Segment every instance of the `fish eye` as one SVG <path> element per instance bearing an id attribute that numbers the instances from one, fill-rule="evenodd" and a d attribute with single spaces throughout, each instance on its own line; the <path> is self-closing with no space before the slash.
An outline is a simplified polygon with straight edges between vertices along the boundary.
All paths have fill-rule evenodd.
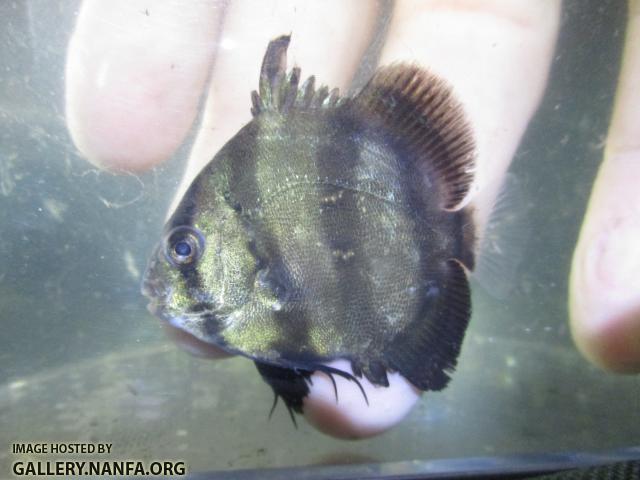
<path id="1" fill-rule="evenodd" d="M 174 246 L 174 251 L 176 255 L 181 256 L 188 256 L 192 253 L 192 249 L 190 245 L 187 241 L 182 240 L 177 242 Z"/>
<path id="2" fill-rule="evenodd" d="M 188 226 L 180 226 L 170 231 L 165 238 L 165 256 L 169 263 L 177 267 L 190 264 L 198 260 L 201 256 L 203 252 L 205 243 L 204 237 L 200 231 L 195 228 Z"/>

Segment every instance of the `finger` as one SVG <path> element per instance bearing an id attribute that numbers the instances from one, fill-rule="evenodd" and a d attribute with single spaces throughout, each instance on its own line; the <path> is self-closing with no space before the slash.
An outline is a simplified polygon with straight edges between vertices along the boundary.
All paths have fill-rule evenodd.
<path id="1" fill-rule="evenodd" d="M 146 2 L 139 0 L 116 0 L 108 3 L 98 0 L 85 0 L 79 13 L 77 23 L 68 48 L 66 72 L 66 112 L 68 127 L 78 149 L 90 161 L 100 167 L 112 170 L 138 171 L 148 168 L 169 158 L 183 140 L 195 118 L 199 99 L 210 70 L 220 10 L 207 1 L 190 2 L 187 8 L 183 2 Z"/>
<path id="2" fill-rule="evenodd" d="M 640 372 L 640 191 L 638 187 L 640 179 L 640 67 L 640 1 L 631 1 L 621 74 L 603 162 L 598 173 L 573 259 L 570 283 L 570 310 L 572 334 L 580 350 L 596 364 L 608 369 L 621 372 Z"/>
<path id="3" fill-rule="evenodd" d="M 443 77 L 452 85 L 470 120 L 477 140 L 477 175 L 473 195 L 477 213 L 477 221 L 482 224 L 488 218 L 495 195 L 522 135 L 541 98 L 546 82 L 557 35 L 560 1 L 543 2 L 483 1 L 456 2 L 411 0 L 397 3 L 381 62 L 385 64 L 401 60 L 418 63 Z M 312 376 L 312 392 L 305 401 L 305 415 L 317 428 L 331 435 L 346 438 L 362 438 L 380 433 L 401 421 L 411 409 L 419 396 L 413 387 L 401 376 L 396 376 L 388 389 L 372 386 L 365 378 L 362 382 L 369 398 L 368 408 L 359 395 L 359 389 L 351 383 L 337 378 L 340 400 L 335 402 L 332 385 L 321 372 Z M 350 399 L 342 401 L 346 394 Z"/>
<path id="4" fill-rule="evenodd" d="M 447 80 L 462 103 L 475 135 L 477 151 L 475 179 L 471 195 L 480 229 L 486 223 L 502 180 L 531 117 L 536 109 L 544 91 L 555 46 L 560 14 L 560 0 L 548 0 L 540 2 L 525 0 L 480 0 L 461 2 L 452 2 L 444 0 L 406 0 L 399 4 L 381 60 L 383 64 L 401 60 L 416 62 Z"/>
<path id="5" fill-rule="evenodd" d="M 304 0 L 271 2 L 257 2 L 250 0 L 237 0 L 229 6 L 211 81 L 201 127 L 193 147 L 185 174 L 176 195 L 171 212 L 195 176 L 225 142 L 235 134 L 240 127 L 251 120 L 250 107 L 250 92 L 257 89 L 260 67 L 266 46 L 271 39 L 284 34 L 292 34 L 292 40 L 288 53 L 288 66 L 299 65 L 302 69 L 302 78 L 316 75 L 317 85 L 324 84 L 346 90 L 350 83 L 364 51 L 370 40 L 377 11 L 377 2 L 360 3 L 346 2 L 338 0 L 309 2 Z"/>
<path id="6" fill-rule="evenodd" d="M 366 378 L 358 379 L 366 395 L 366 399 L 355 383 L 339 376 L 334 376 L 336 388 L 326 374 L 314 373 L 310 393 L 304 400 L 304 416 L 315 428 L 327 434 L 338 438 L 349 439 L 367 438 L 382 433 L 400 422 L 410 411 L 420 397 L 420 392 L 397 373 L 388 374 L 389 387 L 374 386 Z M 353 374 L 350 363 L 344 359 L 329 363 L 331 367 Z M 336 390 L 339 396 L 336 401 Z"/>
<path id="7" fill-rule="evenodd" d="M 218 347 L 213 344 L 203 341 L 182 329 L 175 327 L 168 323 L 163 322 L 162 327 L 169 338 L 182 350 L 196 357 L 212 359 L 219 359 L 231 357 L 233 355 Z"/>

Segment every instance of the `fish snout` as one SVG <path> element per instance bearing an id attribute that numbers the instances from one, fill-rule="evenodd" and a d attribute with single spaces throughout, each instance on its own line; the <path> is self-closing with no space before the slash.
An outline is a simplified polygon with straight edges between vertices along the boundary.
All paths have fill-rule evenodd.
<path id="1" fill-rule="evenodd" d="M 150 299 L 155 300 L 165 299 L 169 294 L 170 290 L 166 284 L 162 279 L 150 277 L 145 275 L 141 287 L 141 293 Z"/>
<path id="2" fill-rule="evenodd" d="M 158 247 L 149 261 L 143 276 L 141 286 L 141 293 L 145 296 L 152 300 L 165 300 L 170 294 L 170 287 L 162 274 L 160 270 L 161 264 L 158 253 L 159 252 Z"/>

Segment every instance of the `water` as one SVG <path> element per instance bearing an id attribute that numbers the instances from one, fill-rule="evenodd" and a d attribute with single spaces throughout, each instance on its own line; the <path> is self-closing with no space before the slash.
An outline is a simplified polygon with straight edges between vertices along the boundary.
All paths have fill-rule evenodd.
<path id="1" fill-rule="evenodd" d="M 525 194 L 531 232 L 517 276 L 515 293 L 506 301 L 496 300 L 477 287 L 474 291 L 474 314 L 454 381 L 445 392 L 427 395 L 404 422 L 389 433 L 367 441 L 347 442 L 327 438 L 302 422 L 295 431 L 282 407 L 268 421 L 267 416 L 273 395 L 248 361 L 239 358 L 215 362 L 193 359 L 169 343 L 139 293 L 139 278 L 152 244 L 157 240 L 169 202 L 180 178 L 188 143 L 163 167 L 139 176 L 114 176 L 97 170 L 77 155 L 64 123 L 64 67 L 66 46 L 75 21 L 76 1 L 1 3 L 0 8 L 0 223 L 3 232 L 0 242 L 0 444 L 0 471 L 3 475 L 18 458 L 8 452 L 14 442 L 113 442 L 116 458 L 184 460 L 192 471 L 365 463 L 384 464 L 394 462 L 531 453 L 575 451 L 597 452 L 637 444 L 640 438 L 639 378 L 615 376 L 596 370 L 580 357 L 570 341 L 567 324 L 567 275 L 572 250 L 596 168 L 601 157 L 622 46 L 625 16 L 623 2 L 567 2 L 548 90 L 516 156 L 512 170 Z"/>

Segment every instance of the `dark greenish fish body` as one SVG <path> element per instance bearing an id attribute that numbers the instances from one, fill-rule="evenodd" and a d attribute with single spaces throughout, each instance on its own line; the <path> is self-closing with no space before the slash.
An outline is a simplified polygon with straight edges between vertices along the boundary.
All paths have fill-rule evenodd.
<path id="1" fill-rule="evenodd" d="M 359 94 L 351 98 L 340 98 L 336 89 L 315 88 L 313 76 L 299 87 L 300 69 L 285 70 L 289 36 L 270 42 L 262 65 L 259 93 L 253 92 L 253 119 L 232 138 L 194 180 L 166 227 L 165 236 L 147 268 L 143 289 L 155 314 L 199 339 L 253 359 L 263 377 L 292 410 L 300 411 L 310 373 L 319 370 L 356 380 L 349 374 L 322 365 L 338 358 L 350 359 L 355 375 L 387 387 L 387 372 L 397 371 L 421 390 L 439 390 L 446 386 L 460 350 L 470 314 L 470 296 L 466 270 L 473 269 L 474 229 L 468 209 L 459 208 L 472 180 L 474 153 L 473 140 L 461 109 L 445 82 L 413 65 L 399 64 L 381 68 Z"/>

